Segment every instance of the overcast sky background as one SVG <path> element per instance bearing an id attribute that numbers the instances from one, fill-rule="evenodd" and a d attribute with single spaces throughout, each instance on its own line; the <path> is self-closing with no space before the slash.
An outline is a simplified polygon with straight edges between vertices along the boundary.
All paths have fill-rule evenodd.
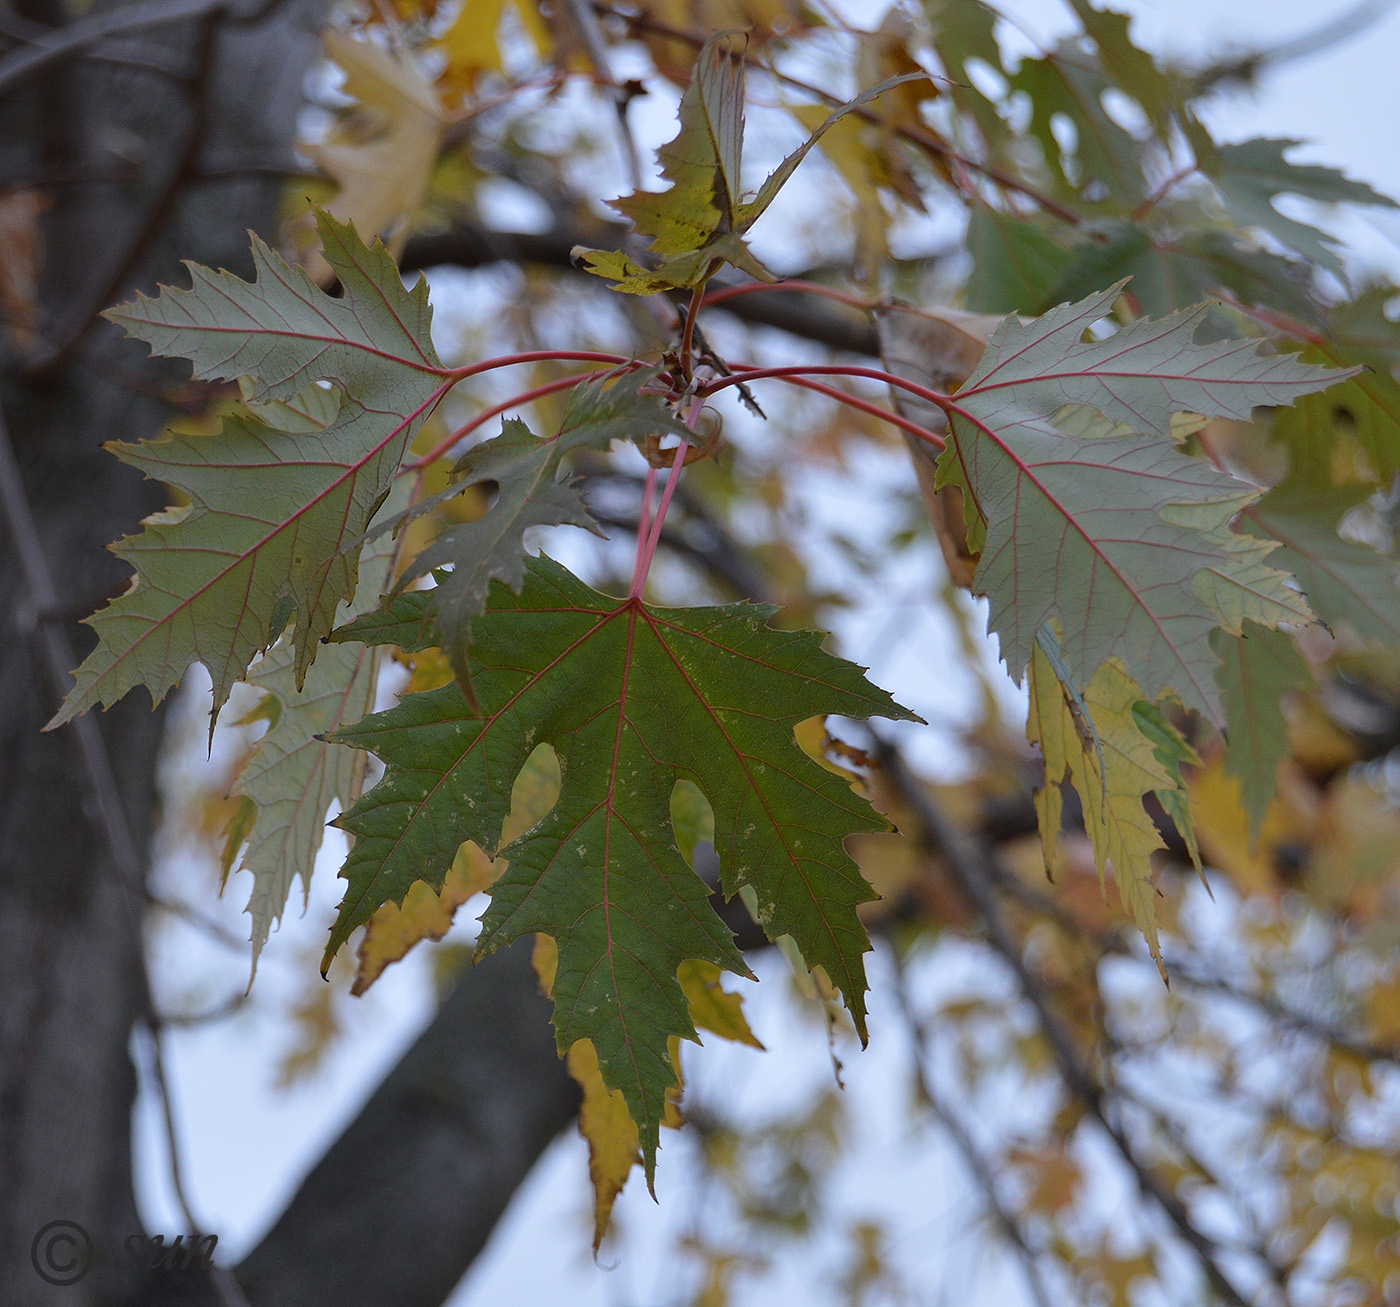
<path id="1" fill-rule="evenodd" d="M 207 1028 L 171 1032 L 168 1062 L 177 1109 L 187 1188 L 203 1228 L 220 1233 L 220 1260 L 235 1262 L 280 1211 L 303 1174 L 356 1111 L 431 1014 L 422 951 L 387 972 L 365 998 L 349 1004 L 352 1031 L 317 1074 L 285 1092 L 274 1087 L 275 1064 L 297 1036 L 275 1013 L 305 989 L 338 896 L 335 868 L 344 849 L 332 831 L 304 917 L 294 899 L 287 921 L 265 951 L 248 1014 Z M 850 1111 L 860 1123 L 852 1159 L 841 1171 L 841 1207 L 852 1219 L 869 1214 L 891 1224 L 895 1257 L 932 1303 L 945 1294 L 964 1307 L 1015 1307 L 1026 1300 L 1019 1273 L 976 1219 L 958 1161 L 932 1131 L 912 1129 L 907 1098 L 907 1049 L 897 1021 L 883 1007 L 885 960 L 872 963 L 871 1048 L 863 1054 L 843 1049 Z M 688 1139 L 666 1133 L 658 1173 L 658 1208 L 635 1177 L 617 1208 L 627 1240 L 613 1270 L 593 1265 L 585 1148 L 572 1130 L 556 1143 L 519 1195 L 495 1237 L 451 1301 L 457 1307 L 555 1300 L 583 1307 L 623 1307 L 674 1302 L 673 1235 L 694 1219 L 698 1202 Z M 1206 118 L 1221 140 L 1287 135 L 1310 142 L 1294 158 L 1338 166 L 1387 194 L 1400 195 L 1400 9 L 1399 5 L 1356 38 L 1266 75 L 1256 95 L 1221 96 Z M 696 1094 L 724 1096 L 752 1119 L 763 1119 L 805 1101 L 831 1079 L 825 1033 L 794 1015 L 783 961 L 770 953 L 755 964 L 764 983 L 746 987 L 751 1023 L 771 1050 L 764 1056 L 715 1040 L 686 1064 Z M 1138 44 L 1192 61 L 1278 44 L 1351 7 L 1307 0 L 1180 0 L 1156 4 L 1119 1 L 1137 16 Z M 955 682 L 940 700 L 929 687 L 928 657 L 951 637 L 940 629 L 915 630 L 885 659 L 868 634 L 881 623 L 878 605 L 843 622 L 844 653 L 872 666 L 872 676 L 905 703 L 950 726 L 966 688 Z M 152 968 L 164 1003 L 181 1007 L 217 1002 L 246 983 L 247 953 L 221 953 L 198 933 L 171 926 L 156 933 Z M 173 1232 L 184 1228 L 170 1188 L 163 1130 L 148 1091 L 137 1112 L 138 1187 L 148 1230 Z M 1381 211 L 1356 211 L 1326 220 L 1350 244 L 1352 267 L 1400 270 L 1400 218 Z M 193 902 L 246 939 L 247 875 L 237 877 L 215 905 L 206 875 L 172 849 L 161 874 L 173 895 Z M 820 1291 L 840 1247 L 826 1243 L 739 1296 L 741 1302 L 837 1301 Z M 952 942 L 919 977 L 922 997 L 989 985 L 980 949 Z M 1047 44 L 1069 27 L 1064 7 L 1052 0 L 1012 0 L 1002 6 Z M 935 562 L 910 563 L 893 583 L 894 592 L 935 583 Z M 1009 1118 L 1034 1106 L 1006 1098 L 979 1102 L 980 1112 Z M 202 734 L 205 706 L 186 698 L 182 712 L 190 736 Z M 853 19 L 872 26 L 885 6 L 843 5 Z M 814 495 L 839 495 L 849 514 L 852 486 L 813 484 Z M 185 749 L 168 782 L 178 790 L 190 751 Z M 1228 933 L 1228 906 L 1217 904 L 1215 926 Z M 672 134 L 662 118 L 657 140 Z"/>

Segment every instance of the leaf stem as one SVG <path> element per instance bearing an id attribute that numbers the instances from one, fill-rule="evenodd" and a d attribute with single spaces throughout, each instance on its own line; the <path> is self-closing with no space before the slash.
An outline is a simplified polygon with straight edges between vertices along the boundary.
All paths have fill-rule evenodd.
<path id="1" fill-rule="evenodd" d="M 693 339 L 698 313 L 704 298 L 703 283 L 695 287 L 688 307 L 683 329 L 680 350 L 682 381 L 688 382 L 691 375 L 691 358 Z"/>
<path id="2" fill-rule="evenodd" d="M 682 438 L 677 447 L 668 478 L 653 520 L 648 524 L 651 498 L 655 483 L 655 468 L 649 470 L 644 496 L 643 510 L 638 526 L 638 547 L 633 577 L 628 593 L 628 599 L 640 599 L 643 593 L 670 503 L 674 494 L 691 443 Z M 703 409 L 703 400 L 697 397 L 692 403 L 685 419 L 686 425 L 693 431 Z"/>
<path id="3" fill-rule="evenodd" d="M 1198 162 L 1194 162 L 1179 169 L 1167 178 L 1145 199 L 1133 210 L 1130 216 L 1132 221 L 1140 222 L 1157 206 L 1174 187 L 1197 172 L 1200 166 Z"/>
<path id="4" fill-rule="evenodd" d="M 445 455 L 454 445 L 494 417 L 510 409 L 532 401 L 545 395 L 596 379 L 607 374 L 611 369 L 601 369 L 554 380 L 529 389 L 485 410 L 451 433 L 426 453 L 405 465 L 403 471 L 408 472 L 418 471 Z"/>
<path id="5" fill-rule="evenodd" d="M 549 361 L 574 361 L 606 363 L 614 366 L 626 364 L 636 366 L 636 361 L 629 356 L 593 351 L 551 350 L 534 350 L 499 356 L 458 368 L 445 368 L 440 370 L 440 374 L 454 383 L 490 370 L 522 363 Z"/>
<path id="6" fill-rule="evenodd" d="M 643 488 L 643 497 L 637 525 L 636 563 L 634 567 L 633 585 L 635 584 L 651 525 L 656 483 L 656 468 L 649 465 Z"/>
<path id="7" fill-rule="evenodd" d="M 905 390 L 946 411 L 952 407 L 953 402 L 949 396 L 877 368 L 854 365 L 795 365 L 789 366 L 740 370 L 736 368 L 734 375 L 715 379 L 699 387 L 698 394 L 705 399 L 724 388 L 766 378 L 791 378 L 807 376 L 829 375 L 861 377 L 883 382 L 888 385 Z"/>
<path id="8" fill-rule="evenodd" d="M 872 301 L 813 281 L 797 278 L 770 283 L 755 281 L 720 288 L 705 295 L 702 307 L 714 307 L 731 299 L 754 293 L 798 292 L 822 295 L 858 309 L 869 311 L 876 306 Z"/>
<path id="9" fill-rule="evenodd" d="M 805 377 L 780 377 L 791 384 L 823 394 L 859 411 L 867 413 L 903 430 L 941 450 L 945 445 L 945 439 L 916 422 L 876 403 L 851 394 L 836 387 Z M 759 370 L 738 364 L 729 364 L 735 372 L 745 374 L 743 379 L 748 380 L 748 372 Z"/>

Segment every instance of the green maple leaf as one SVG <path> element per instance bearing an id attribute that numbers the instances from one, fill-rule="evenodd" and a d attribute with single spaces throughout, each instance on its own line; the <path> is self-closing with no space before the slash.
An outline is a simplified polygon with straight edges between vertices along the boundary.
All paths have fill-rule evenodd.
<path id="1" fill-rule="evenodd" d="M 966 308 L 981 313 L 1037 312 L 1071 265 L 1073 255 L 1049 235 L 1042 225 L 978 202 L 971 210 L 965 244 L 974 263 L 965 292 Z"/>
<path id="2" fill-rule="evenodd" d="M 145 532 L 113 547 L 137 571 L 134 587 L 89 619 L 99 643 L 76 673 L 76 684 L 51 725 L 57 725 L 97 704 L 110 705 L 139 683 L 159 702 L 193 661 L 205 662 L 213 681 L 215 715 L 254 657 L 269 646 L 296 612 L 294 678 L 301 684 L 340 603 L 354 592 L 362 536 L 396 476 L 402 454 L 448 384 L 430 340 L 431 313 L 424 282 L 407 291 L 382 243 L 366 249 L 353 230 L 323 213 L 318 218 L 326 256 L 340 279 L 344 296 L 333 299 L 254 236 L 255 283 L 189 264 L 193 288 L 138 299 L 106 314 L 160 354 L 189 358 L 196 378 L 246 379 L 245 390 L 263 404 L 227 420 L 218 436 L 178 434 L 139 445 L 110 445 L 118 457 L 189 495 L 190 505 L 147 520 Z M 339 391 L 334 419 L 323 423 L 326 396 L 296 398 L 318 382 L 331 382 Z M 295 417 L 317 408 L 317 420 Z"/>
<path id="3" fill-rule="evenodd" d="M 1359 467 L 1378 484 L 1388 484 L 1400 468 L 1400 384 L 1383 361 L 1379 367 L 1370 368 L 1322 395 L 1309 396 L 1275 414 L 1271 435 L 1289 451 L 1289 474 L 1286 482 L 1290 487 L 1309 488 L 1339 480 L 1337 464 L 1339 454 Z M 1308 362 L 1332 362 L 1323 350 L 1309 345 L 1299 353 Z M 1364 361 L 1354 354 L 1344 361 Z"/>
<path id="4" fill-rule="evenodd" d="M 1179 452 L 1168 437 L 1175 412 L 1247 418 L 1255 405 L 1285 403 L 1347 375 L 1302 363 L 1293 356 L 1260 354 L 1257 340 L 1198 343 L 1193 337 L 1206 307 L 1158 320 L 1140 319 L 1103 340 L 1082 341 L 1085 330 L 1110 311 L 1120 285 L 1026 324 L 1008 318 L 993 334 L 982 362 L 953 400 L 950 441 L 939 461 L 939 484 L 960 484 L 974 509 L 968 515 L 970 548 L 983 554 L 973 584 L 992 601 L 989 622 L 1009 668 L 1018 676 L 1029 663 L 1037 631 L 1052 618 L 1060 628 L 1064 658 L 1081 691 L 1107 659 L 1118 656 L 1151 701 L 1169 692 L 1223 725 L 1209 636 L 1217 625 L 1237 632 L 1244 617 L 1274 626 L 1281 620 L 1308 621 L 1310 612 L 1302 598 L 1266 560 L 1269 543 L 1232 533 L 1228 524 L 1260 491 Z M 1110 426 L 1143 434 L 1090 436 L 1070 434 L 1055 421 L 1072 404 L 1096 409 Z"/>
<path id="5" fill-rule="evenodd" d="M 406 568 L 401 584 L 450 565 L 432 594 L 443 647 L 456 666 L 464 667 L 473 617 L 484 609 L 492 580 L 502 579 L 518 592 L 525 572 L 524 533 L 531 527 L 570 524 L 601 534 L 576 486 L 559 478 L 569 457 L 585 448 L 606 451 L 613 440 L 635 440 L 669 434 L 693 440 L 693 434 L 659 396 L 640 392 L 656 382 L 658 370 L 650 367 L 620 377 L 604 378 L 579 388 L 572 397 L 555 437 L 538 438 L 518 418 L 505 420 L 501 435 L 471 448 L 454 469 L 455 489 L 482 483 L 496 483 L 500 491 L 491 509 L 478 520 L 449 527 Z"/>
<path id="6" fill-rule="evenodd" d="M 260 703 L 242 719 L 245 724 L 264 719 L 270 724 L 234 784 L 232 793 L 240 798 L 239 809 L 230 827 L 224 863 L 229 867 L 246 839 L 240 866 L 255 879 L 247 909 L 252 919 L 252 962 L 254 971 L 274 921 L 281 919 L 293 882 L 298 879 L 308 894 L 315 859 L 323 841 L 326 813 L 334 800 L 346 811 L 360 795 L 365 776 L 365 755 L 321 737 L 356 722 L 372 709 L 377 685 L 377 651 L 357 642 L 343 642 L 322 651 L 299 690 L 295 682 L 295 651 L 291 641 L 282 640 L 251 668 L 247 681 L 266 692 Z M 348 620 L 375 608 L 392 578 L 393 540 L 384 535 L 366 547 L 354 600 L 342 606 L 339 616 Z"/>
<path id="7" fill-rule="evenodd" d="M 1225 290 L 1245 304 L 1265 304 L 1312 325 L 1317 322 L 1317 306 L 1311 292 L 1312 266 L 1262 249 L 1241 235 L 1212 225 L 1206 213 L 1192 214 L 1200 228 L 1159 234 L 1139 223 L 1114 218 L 1097 222 L 1075 248 L 1059 282 L 1040 300 L 1030 299 L 1023 309 L 1037 313 L 1058 303 L 1092 294 L 1105 285 L 1130 277 L 1132 293 L 1144 314 L 1164 314 L 1196 304 Z"/>
<path id="8" fill-rule="evenodd" d="M 1254 138 L 1243 142 L 1216 146 L 1212 156 L 1203 157 L 1200 164 L 1238 221 L 1245 226 L 1259 227 L 1308 260 L 1340 276 L 1344 270 L 1333 248 L 1337 239 L 1278 210 L 1273 202 L 1279 195 L 1292 195 L 1321 203 L 1349 203 L 1396 208 L 1396 201 L 1328 166 L 1289 163 L 1284 155 L 1304 142 L 1293 139 Z"/>
<path id="9" fill-rule="evenodd" d="M 734 33 L 721 32 L 709 38 L 701 49 L 691 82 L 679 104 L 680 133 L 657 153 L 667 188 L 659 192 L 638 191 L 611 203 L 630 218 L 639 232 L 652 238 L 651 249 L 658 257 L 653 268 L 645 268 L 622 252 L 578 248 L 574 253 L 588 271 L 612 280 L 620 291 L 642 294 L 702 284 L 724 260 L 764 281 L 775 279 L 750 251 L 742 237 L 765 211 L 809 151 L 837 121 L 897 84 L 921 78 L 922 74 L 907 74 L 884 80 L 833 111 L 811 136 L 775 169 L 752 199 L 746 199 L 741 187 L 745 84 L 743 52 L 734 48 Z"/>
<path id="10" fill-rule="evenodd" d="M 1277 767 L 1291 753 L 1282 704 L 1287 694 L 1310 687 L 1315 683 L 1311 667 L 1288 634 L 1247 623 L 1240 637 L 1232 637 L 1218 630 L 1211 639 L 1221 658 L 1219 676 L 1227 719 L 1227 745 L 1225 757 L 1226 769 L 1240 778 L 1243 801 L 1249 817 L 1251 838 L 1256 841 L 1277 789 Z"/>
<path id="11" fill-rule="evenodd" d="M 1039 143 L 1048 166 L 1062 190 L 1074 195 L 1097 182 L 1115 200 L 1130 207 L 1142 198 L 1145 187 L 1139 142 L 1105 111 L 1103 95 L 1114 87 L 1093 51 L 1082 38 L 1066 40 L 1044 57 L 1023 59 L 1018 70 L 1008 80 L 1011 89 L 1028 97 L 1030 104 L 1029 132 Z M 1066 147 L 1054 132 L 1058 116 L 1068 119 L 1074 126 L 1073 144 Z"/>
<path id="12" fill-rule="evenodd" d="M 1320 619 L 1332 626 L 1350 626 L 1366 641 L 1389 646 L 1400 645 L 1400 559 L 1339 536 L 1338 529 L 1344 514 L 1370 496 L 1369 487 L 1305 489 L 1286 485 L 1276 489 L 1245 511 L 1245 522 L 1281 545 L 1275 557 L 1295 575 Z"/>
<path id="13" fill-rule="evenodd" d="M 1095 8 L 1086 0 L 1071 0 L 1072 7 L 1097 48 L 1100 66 L 1120 90 L 1134 98 L 1146 113 L 1154 129 L 1165 140 L 1169 132 L 1173 113 L 1179 109 L 1180 97 L 1172 81 L 1152 56 L 1134 44 L 1129 34 L 1132 18 L 1128 14 L 1112 10 Z"/>
<path id="14" fill-rule="evenodd" d="M 334 736 L 383 757 L 387 774 L 338 823 L 357 837 L 342 874 L 349 884 L 327 948 L 327 959 L 385 900 L 399 901 L 418 878 L 439 888 L 460 842 L 470 839 L 494 855 L 515 777 L 533 748 L 548 741 L 559 754 L 563 788 L 548 817 L 500 852 L 510 865 L 493 887 L 478 950 L 485 953 L 530 931 L 552 935 L 560 947 L 554 1022 L 561 1051 L 583 1037 L 594 1041 L 608 1085 L 621 1091 L 639 1128 L 650 1175 L 667 1091 L 676 1076 L 666 1041 L 696 1036 L 676 971 L 690 957 L 748 974 L 731 938 L 708 902 L 709 889 L 684 861 L 672 826 L 671 795 L 679 779 L 691 780 L 711 803 L 724 892 L 752 889 L 765 931 L 794 938 L 808 965 L 826 969 L 864 1037 L 867 935 L 855 909 L 874 895 L 841 845 L 844 835 L 886 826 L 846 782 L 803 755 L 792 734 L 795 723 L 816 714 L 913 718 L 851 665 L 820 650 L 820 636 L 769 629 L 773 607 L 749 605 L 667 610 L 602 596 L 544 556 L 528 561 L 520 595 L 498 585 L 476 623 L 470 661 L 480 712 L 476 714 L 456 683 L 404 698 L 399 705 Z M 426 594 L 401 595 L 406 638 L 417 638 Z"/>

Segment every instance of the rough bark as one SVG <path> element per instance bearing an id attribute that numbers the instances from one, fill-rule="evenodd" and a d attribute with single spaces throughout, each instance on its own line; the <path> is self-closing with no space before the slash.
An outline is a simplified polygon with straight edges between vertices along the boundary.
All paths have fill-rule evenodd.
<path id="1" fill-rule="evenodd" d="M 153 437 L 172 411 L 164 393 L 174 378 L 93 316 L 113 301 L 177 277 L 179 257 L 237 268 L 247 264 L 246 228 L 270 228 L 280 186 L 274 173 L 249 169 L 287 156 L 323 0 L 289 0 L 243 22 L 228 14 L 141 31 L 139 58 L 162 69 L 81 59 L 60 62 L 12 87 L 0 105 L 0 178 L 9 192 L 29 179 L 50 180 L 35 334 L 26 340 L 5 331 L 0 400 L 40 545 L 59 594 L 59 612 L 36 613 L 22 579 L 10 531 L 0 534 L 0 956 L 0 1302 L 18 1307 L 51 1302 L 77 1307 L 143 1294 L 105 1257 L 73 1286 L 47 1285 L 31 1264 L 31 1244 L 42 1226 L 61 1219 L 82 1226 L 99 1250 L 114 1250 L 139 1227 L 130 1178 L 130 1117 L 136 1082 L 129 1049 L 145 1005 L 140 885 L 120 874 L 93 811 L 92 791 L 68 732 L 40 733 L 58 704 L 35 637 L 40 623 L 59 622 L 81 658 L 92 641 L 76 620 L 126 584 L 126 570 L 103 548 L 164 503 L 164 494 L 99 448 L 103 440 Z M 156 808 L 155 771 L 162 717 L 135 694 L 98 721 L 133 841 L 144 860 Z M 7 30 L 67 22 L 60 5 L 34 0 L 8 14 Z M 54 1256 L 66 1263 L 81 1250 L 60 1243 Z"/>
<path id="2" fill-rule="evenodd" d="M 236 1271 L 253 1307 L 435 1307 L 446 1298 L 483 1246 L 512 1195 L 546 1146 L 577 1113 L 579 1094 L 558 1056 L 549 1023 L 550 1006 L 535 983 L 529 941 L 523 941 L 464 972 L 434 1020 L 307 1177 L 274 1228 Z"/>

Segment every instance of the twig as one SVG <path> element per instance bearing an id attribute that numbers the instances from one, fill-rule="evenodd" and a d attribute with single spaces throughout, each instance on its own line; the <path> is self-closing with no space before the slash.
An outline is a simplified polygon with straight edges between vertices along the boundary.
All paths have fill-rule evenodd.
<path id="1" fill-rule="evenodd" d="M 248 1004 L 251 998 L 251 992 L 246 989 L 240 989 L 222 1002 L 200 1011 L 189 1012 L 163 1013 L 161 1017 L 162 1024 L 167 1027 L 186 1028 L 209 1024 L 225 1019 L 237 1012 Z"/>
<path id="2" fill-rule="evenodd" d="M 1262 72 L 1288 62 L 1312 57 L 1351 38 L 1381 19 L 1395 7 L 1396 0 L 1361 0 L 1351 9 L 1275 46 L 1228 58 L 1198 71 L 1191 79 L 1197 95 L 1206 94 L 1218 85 L 1232 81 L 1250 83 Z"/>
<path id="3" fill-rule="evenodd" d="M 247 940 L 241 940 L 217 921 L 201 913 L 189 905 L 176 900 L 168 899 L 146 890 L 145 898 L 150 905 L 189 923 L 227 947 L 243 953 L 248 947 Z"/>
<path id="4" fill-rule="evenodd" d="M 145 0 L 145 2 L 118 9 L 101 11 L 61 29 L 45 39 L 32 42 L 27 48 L 0 60 L 0 92 L 4 92 L 42 71 L 46 67 L 80 53 L 111 35 L 208 15 L 224 6 L 228 0 Z"/>
<path id="5" fill-rule="evenodd" d="M 628 94 L 617 81 L 612 71 L 598 17 L 589 0 L 566 0 L 566 5 L 578 31 L 588 55 L 603 82 L 610 90 L 617 117 L 619 142 L 628 171 L 629 180 L 633 190 L 639 190 L 643 184 L 638 150 L 627 119 Z"/>
<path id="6" fill-rule="evenodd" d="M 1327 1021 L 1293 1009 L 1271 995 L 1241 988 L 1219 975 L 1193 968 L 1191 958 L 1165 953 L 1165 963 L 1174 984 L 1219 995 L 1240 1004 L 1256 1008 L 1280 1024 L 1309 1035 L 1359 1059 L 1400 1066 L 1400 1048 L 1378 1044 L 1350 1034 Z M 1151 959 L 1131 948 L 1121 931 L 1092 929 L 1054 897 L 1040 891 L 1017 876 L 992 867 L 993 879 L 1001 890 L 1021 900 L 1034 911 L 1048 917 L 1067 932 L 1091 944 L 1101 953 L 1125 957 L 1155 968 Z"/>

